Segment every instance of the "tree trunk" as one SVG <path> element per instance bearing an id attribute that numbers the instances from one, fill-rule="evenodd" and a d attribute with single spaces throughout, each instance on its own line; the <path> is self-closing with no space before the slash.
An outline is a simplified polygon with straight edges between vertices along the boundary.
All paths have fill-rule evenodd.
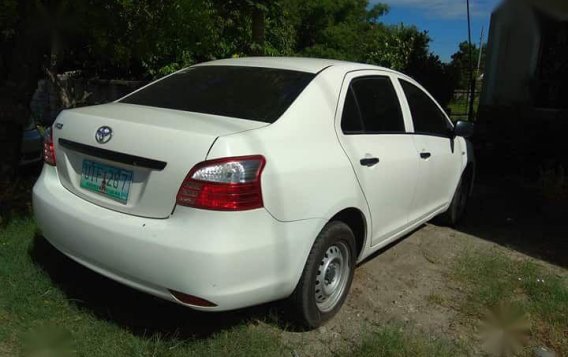
<path id="1" fill-rule="evenodd" d="M 252 51 L 251 51 L 253 55 L 258 56 L 264 55 L 264 49 L 265 27 L 265 12 L 261 9 L 255 6 L 254 6 L 252 10 L 252 38 L 253 42 Z"/>

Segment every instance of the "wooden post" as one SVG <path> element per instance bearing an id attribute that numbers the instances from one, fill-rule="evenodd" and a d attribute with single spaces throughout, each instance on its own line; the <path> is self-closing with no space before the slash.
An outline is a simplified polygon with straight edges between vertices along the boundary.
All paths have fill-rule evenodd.
<path id="1" fill-rule="evenodd" d="M 467 12 L 468 32 L 469 54 L 470 78 L 470 94 L 468 114 L 468 120 L 473 122 L 474 110 L 474 106 L 476 83 L 476 79 L 474 74 L 473 63 L 473 52 L 471 36 L 471 27 L 470 6 L 470 2 L 471 1 L 467 0 Z"/>

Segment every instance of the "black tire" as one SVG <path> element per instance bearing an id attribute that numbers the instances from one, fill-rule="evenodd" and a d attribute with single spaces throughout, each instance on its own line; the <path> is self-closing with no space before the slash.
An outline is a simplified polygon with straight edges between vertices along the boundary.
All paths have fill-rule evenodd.
<path id="1" fill-rule="evenodd" d="M 435 222 L 439 224 L 452 227 L 456 226 L 463 217 L 466 209 L 470 191 L 471 180 L 468 175 L 463 175 L 460 180 L 457 187 L 453 197 L 450 205 L 446 212 L 443 213 L 436 217 Z"/>
<path id="2" fill-rule="evenodd" d="M 289 308 L 293 321 L 304 328 L 311 329 L 317 328 L 331 318 L 339 311 L 347 296 L 353 279 L 356 258 L 355 254 L 356 244 L 353 232 L 345 223 L 338 221 L 332 221 L 325 226 L 317 237 L 309 255 L 298 285 L 288 301 Z M 328 301 L 325 297 L 326 293 L 321 289 L 325 285 L 328 290 L 339 289 L 330 296 Z M 337 257 L 341 254 L 345 254 L 347 261 L 340 264 Z M 338 282 L 342 287 L 333 288 L 336 279 L 345 279 Z M 328 268 L 322 272 L 324 264 Z M 328 285 L 329 278 L 331 281 Z"/>

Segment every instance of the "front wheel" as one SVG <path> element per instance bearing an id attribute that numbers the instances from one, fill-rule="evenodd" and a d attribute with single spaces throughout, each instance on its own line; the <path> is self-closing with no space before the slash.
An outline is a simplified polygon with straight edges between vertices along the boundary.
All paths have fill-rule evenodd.
<path id="1" fill-rule="evenodd" d="M 440 224 L 453 227 L 460 221 L 464 214 L 469 196 L 471 182 L 468 175 L 464 175 L 460 180 L 457 187 L 448 210 L 436 217 L 436 221 Z"/>
<path id="2" fill-rule="evenodd" d="M 310 329 L 316 328 L 335 315 L 344 303 L 352 282 L 355 263 L 355 237 L 350 228 L 343 222 L 335 221 L 327 224 L 318 236 L 310 252 L 300 280 L 294 292 L 289 300 L 296 322 Z"/>

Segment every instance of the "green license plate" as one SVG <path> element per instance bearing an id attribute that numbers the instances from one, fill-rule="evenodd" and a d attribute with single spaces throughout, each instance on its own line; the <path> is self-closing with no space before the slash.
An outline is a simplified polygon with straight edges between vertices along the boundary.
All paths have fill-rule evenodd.
<path id="1" fill-rule="evenodd" d="M 131 185 L 133 173 L 130 171 L 99 163 L 89 160 L 84 160 L 82 166 L 82 171 L 80 183 L 80 186 L 88 190 L 102 194 L 112 199 L 122 203 L 127 203 L 130 185 Z"/>

